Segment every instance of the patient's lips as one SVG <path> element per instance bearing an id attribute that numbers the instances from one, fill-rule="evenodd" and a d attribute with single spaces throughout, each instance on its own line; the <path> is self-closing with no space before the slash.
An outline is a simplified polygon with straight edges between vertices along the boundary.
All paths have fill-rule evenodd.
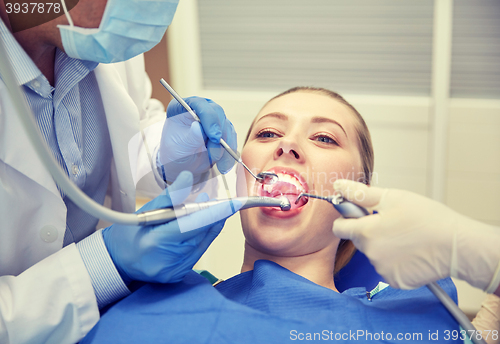
<path id="1" fill-rule="evenodd" d="M 279 181 L 271 185 L 262 185 L 258 191 L 261 196 L 277 198 L 283 196 L 288 198 L 292 206 L 291 211 L 303 207 L 307 202 L 307 198 L 301 198 L 298 204 L 295 204 L 296 199 L 301 192 L 308 192 L 308 188 L 307 184 L 297 171 L 289 168 L 281 167 L 283 168 L 274 168 L 270 170 L 279 176 Z"/>

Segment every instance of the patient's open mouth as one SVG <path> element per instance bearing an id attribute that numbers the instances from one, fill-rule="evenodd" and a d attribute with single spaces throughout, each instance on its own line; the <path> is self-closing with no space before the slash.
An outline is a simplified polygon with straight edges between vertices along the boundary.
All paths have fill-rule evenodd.
<path id="1" fill-rule="evenodd" d="M 287 197 L 292 205 L 291 210 L 299 208 L 305 205 L 309 199 L 305 198 L 301 198 L 297 205 L 295 202 L 299 194 L 303 192 L 308 192 L 308 186 L 304 179 L 300 175 L 299 173 L 292 169 L 282 167 L 284 168 L 272 168 L 271 171 L 277 174 L 279 178 L 278 182 L 271 185 L 261 185 L 259 189 L 259 195 L 261 196 L 277 198 L 283 196 Z"/>

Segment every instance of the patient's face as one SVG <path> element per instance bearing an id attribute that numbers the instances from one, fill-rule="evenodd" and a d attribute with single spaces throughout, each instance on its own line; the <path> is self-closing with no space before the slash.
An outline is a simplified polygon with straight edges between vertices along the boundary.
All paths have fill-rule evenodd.
<path id="1" fill-rule="evenodd" d="M 285 95 L 271 101 L 260 111 L 255 120 L 247 142 L 242 152 L 242 159 L 255 172 L 272 171 L 278 174 L 280 181 L 272 186 L 264 186 L 256 181 L 242 168 L 238 168 L 238 194 L 277 197 L 284 195 L 292 202 L 292 209 L 286 213 L 278 208 L 252 208 L 241 212 L 242 224 L 247 245 L 262 253 L 284 257 L 304 255 L 337 245 L 339 241 L 332 233 L 333 221 L 340 216 L 328 202 L 311 199 L 303 199 L 295 206 L 297 195 L 302 191 L 324 196 L 333 196 L 333 181 L 342 178 L 355 179 L 361 169 L 361 160 L 357 145 L 357 138 L 355 128 L 355 118 L 348 107 L 334 99 L 322 94 L 302 91 Z"/>

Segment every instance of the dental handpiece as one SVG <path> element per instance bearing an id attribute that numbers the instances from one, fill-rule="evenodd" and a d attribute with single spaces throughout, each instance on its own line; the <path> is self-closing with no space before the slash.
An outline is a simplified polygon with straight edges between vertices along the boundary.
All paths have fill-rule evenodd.
<path id="1" fill-rule="evenodd" d="M 256 180 L 265 185 L 269 185 L 273 184 L 279 180 L 277 174 L 270 172 L 261 172 L 256 175 L 249 169 L 238 154 L 232 150 L 232 148 L 221 138 L 219 142 L 221 145 L 233 159 L 243 166 Z M 160 82 L 167 90 L 186 110 L 196 121 L 200 122 L 200 119 L 187 103 L 183 100 L 171 86 L 162 78 Z"/>
<path id="2" fill-rule="evenodd" d="M 189 215 L 198 211 L 206 209 L 215 205 L 234 200 L 242 203 L 241 210 L 256 207 L 280 207 L 282 211 L 288 211 L 291 207 L 290 201 L 285 197 L 277 198 L 254 196 L 248 197 L 238 197 L 231 200 L 217 200 L 197 203 L 181 204 L 176 207 L 157 209 L 136 214 L 140 220 L 139 225 L 154 225 L 169 222 L 181 217 Z"/>
<path id="3" fill-rule="evenodd" d="M 301 197 L 306 197 L 320 199 L 327 201 L 332 204 L 335 209 L 345 218 L 359 218 L 370 214 L 369 211 L 362 207 L 344 199 L 341 194 L 337 194 L 333 196 L 328 197 L 324 197 L 306 193 L 300 193 L 295 203 L 297 204 Z"/>

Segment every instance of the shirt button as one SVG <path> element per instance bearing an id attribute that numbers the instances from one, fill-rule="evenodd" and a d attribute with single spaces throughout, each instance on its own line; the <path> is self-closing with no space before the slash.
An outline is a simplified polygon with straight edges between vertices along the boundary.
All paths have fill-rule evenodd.
<path id="1" fill-rule="evenodd" d="M 57 240 L 58 234 L 58 229 L 51 225 L 45 225 L 40 231 L 40 236 L 43 241 L 47 243 L 51 243 Z"/>
<path id="2" fill-rule="evenodd" d="M 73 175 L 77 175 L 79 171 L 79 169 L 77 165 L 73 165 L 72 168 L 72 173 Z"/>
<path id="3" fill-rule="evenodd" d="M 37 80 L 33 80 L 31 83 L 32 87 L 36 89 L 40 88 L 41 85 L 39 81 Z"/>

